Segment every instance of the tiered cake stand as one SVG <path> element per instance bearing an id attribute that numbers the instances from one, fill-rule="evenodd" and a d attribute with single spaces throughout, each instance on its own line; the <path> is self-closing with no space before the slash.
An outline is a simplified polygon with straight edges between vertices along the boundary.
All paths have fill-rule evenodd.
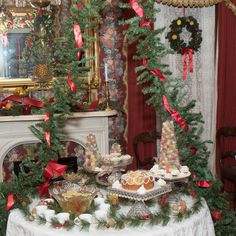
<path id="1" fill-rule="evenodd" d="M 146 201 L 156 198 L 171 191 L 171 184 L 167 184 L 163 186 L 156 186 L 151 190 L 147 190 L 145 194 L 140 194 L 136 191 L 131 191 L 123 189 L 118 189 L 110 187 L 108 187 L 109 194 L 113 194 L 118 196 L 122 198 L 126 198 L 135 201 L 128 213 L 128 217 L 141 217 L 145 215 L 151 215 L 151 212 L 145 202 Z"/>
<path id="2" fill-rule="evenodd" d="M 96 175 L 96 180 L 99 184 L 103 185 L 108 186 L 112 185 L 116 180 L 119 180 L 122 174 L 122 170 L 126 170 L 125 169 L 128 165 L 132 163 L 132 156 L 130 159 L 125 161 L 113 162 L 111 161 L 109 164 L 104 162 L 101 160 L 102 166 L 103 171 Z M 106 175 L 107 175 L 107 177 L 106 179 L 102 177 Z"/>
<path id="3" fill-rule="evenodd" d="M 173 186 L 176 183 L 188 183 L 189 177 L 191 174 L 190 172 L 188 173 L 184 176 L 173 176 L 170 178 L 165 178 L 164 176 L 160 175 L 155 175 L 155 177 L 160 178 L 164 180 L 168 183 L 172 184 Z"/>

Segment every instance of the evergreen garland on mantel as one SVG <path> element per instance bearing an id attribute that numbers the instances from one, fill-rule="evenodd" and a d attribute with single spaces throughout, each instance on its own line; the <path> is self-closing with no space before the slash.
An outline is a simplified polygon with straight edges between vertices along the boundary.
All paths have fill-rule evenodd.
<path id="1" fill-rule="evenodd" d="M 159 12 L 154 7 L 154 0 L 148 0 L 144 1 L 139 0 L 128 3 L 119 4 L 121 8 L 133 9 L 136 13 L 136 16 L 122 22 L 121 25 L 130 25 L 124 32 L 128 37 L 128 43 L 137 42 L 137 48 L 136 55 L 134 59 L 142 61 L 141 65 L 135 68 L 138 75 L 138 83 L 144 85 L 143 93 L 151 95 L 146 103 L 153 106 L 160 115 L 162 123 L 167 119 L 175 119 L 175 133 L 180 157 L 182 165 L 188 165 L 192 174 L 191 178 L 185 191 L 195 193 L 198 197 L 202 197 L 206 200 L 214 221 L 216 235 L 236 235 L 236 220 L 234 212 L 229 209 L 229 205 L 220 191 L 221 183 L 215 178 L 207 167 L 209 155 L 209 151 L 206 145 L 210 141 L 202 141 L 200 136 L 202 132 L 201 125 L 203 122 L 201 113 L 194 113 L 195 101 L 191 101 L 187 105 L 184 101 L 185 94 L 181 91 L 182 85 L 181 80 L 172 77 L 167 64 L 160 64 L 161 59 L 170 53 L 170 52 L 163 43 L 161 43 L 160 37 L 164 29 L 158 29 L 152 30 L 150 25 L 155 23 L 155 14 Z M 135 2 L 134 6 L 132 8 L 132 2 Z"/>

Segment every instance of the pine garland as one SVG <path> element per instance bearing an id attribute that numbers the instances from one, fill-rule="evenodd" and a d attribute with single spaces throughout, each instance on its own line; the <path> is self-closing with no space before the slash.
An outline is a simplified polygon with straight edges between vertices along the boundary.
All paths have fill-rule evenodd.
<path id="1" fill-rule="evenodd" d="M 197 196 L 205 198 L 209 207 L 211 212 L 216 210 L 222 215 L 222 220 L 216 219 L 213 216 L 216 233 L 218 235 L 236 235 L 236 219 L 233 211 L 229 209 L 229 206 L 220 191 L 221 184 L 211 173 L 207 166 L 210 152 L 205 145 L 211 141 L 202 141 L 201 138 L 202 129 L 200 125 L 203 122 L 201 113 L 194 113 L 193 110 L 196 101 L 192 101 L 187 104 L 183 101 L 186 95 L 181 92 L 182 84 L 181 80 L 172 77 L 167 65 L 159 63 L 162 58 L 169 54 L 169 50 L 160 42 L 160 35 L 164 29 L 158 29 L 152 30 L 146 26 L 140 26 L 141 21 L 146 20 L 153 24 L 155 21 L 154 14 L 158 12 L 154 7 L 154 1 L 150 0 L 145 1 L 137 0 L 137 2 L 144 12 L 144 18 L 136 16 L 120 23 L 123 25 L 129 25 L 129 29 L 123 32 L 128 36 L 129 43 L 138 42 L 137 53 L 134 59 L 145 60 L 144 64 L 135 68 L 138 75 L 137 82 L 144 85 L 143 93 L 151 96 L 146 102 L 153 106 L 160 115 L 162 122 L 171 117 L 163 103 L 163 95 L 166 97 L 170 107 L 177 112 L 182 119 L 187 125 L 189 129 L 187 132 L 177 123 L 175 123 L 175 133 L 181 161 L 184 165 L 189 165 L 192 176 L 187 188 L 195 192 Z M 159 76 L 153 75 L 150 71 L 155 69 L 160 71 L 166 80 L 161 80 Z M 126 8 L 131 9 L 130 4 L 120 4 L 120 8 Z M 200 186 L 203 182 L 210 186 L 204 187 Z M 183 218 L 179 214 L 178 218 Z"/>
<path id="2" fill-rule="evenodd" d="M 175 132 L 177 139 L 177 143 L 182 162 L 189 166 L 193 176 L 186 187 L 180 190 L 184 192 L 193 191 L 196 195 L 196 201 L 191 209 L 177 215 L 175 220 L 179 221 L 193 214 L 199 210 L 201 205 L 200 199 L 203 197 L 206 200 L 211 212 L 217 211 L 222 215 L 222 220 L 214 219 L 214 222 L 217 235 L 235 235 L 236 231 L 236 220 L 234 215 L 227 204 L 222 194 L 219 194 L 220 182 L 214 178 L 207 166 L 209 152 L 206 145 L 209 141 L 201 141 L 200 137 L 202 130 L 199 125 L 203 122 L 201 114 L 192 112 L 195 105 L 195 100 L 185 105 L 184 100 L 185 95 L 181 91 L 182 86 L 181 81 L 172 77 L 168 65 L 161 64 L 160 60 L 171 52 L 160 42 L 160 35 L 164 29 L 158 29 L 152 30 L 147 26 L 140 26 L 140 17 L 136 16 L 121 23 L 121 24 L 130 26 L 124 32 L 128 37 L 130 42 L 138 42 L 136 59 L 147 61 L 135 69 L 138 74 L 138 83 L 144 85 L 143 93 L 151 95 L 147 102 L 155 108 L 161 115 L 162 122 L 171 117 L 163 103 L 163 95 L 165 95 L 171 108 L 178 112 L 189 128 L 187 132 L 177 123 L 175 123 Z M 53 88 L 54 94 L 54 99 L 53 104 L 45 99 L 45 107 L 41 112 L 50 112 L 50 119 L 48 123 L 42 122 L 30 128 L 41 143 L 37 154 L 39 158 L 37 162 L 33 163 L 29 160 L 25 160 L 21 165 L 30 167 L 30 173 L 26 173 L 23 168 L 18 178 L 14 179 L 11 183 L 0 184 L 0 235 L 5 235 L 7 218 L 9 213 L 6 209 L 7 202 L 7 198 L 10 193 L 15 193 L 23 200 L 24 204 L 19 202 L 16 198 L 14 208 L 24 209 L 25 213 L 30 200 L 29 196 L 37 193 L 36 187 L 44 181 L 43 171 L 48 161 L 57 159 L 59 153 L 63 148 L 60 141 L 64 136 L 62 129 L 68 115 L 70 115 L 70 106 L 79 100 L 83 92 L 79 90 L 79 94 L 73 94 L 65 80 L 57 80 Z M 84 5 L 82 1 L 77 0 L 83 7 L 82 11 L 78 9 L 77 5 L 72 5 L 71 12 L 71 17 L 68 24 L 66 36 L 59 41 L 60 46 L 56 53 L 59 63 L 57 69 L 60 73 L 68 74 L 70 68 L 72 68 L 72 78 L 78 89 L 82 81 L 75 79 L 81 76 L 85 76 L 89 69 L 85 64 L 78 72 L 78 66 L 86 62 L 86 59 L 76 60 L 77 51 L 82 51 L 88 47 L 89 43 L 78 49 L 74 45 L 74 39 L 72 29 L 72 23 L 77 22 L 80 26 L 82 30 L 84 39 L 89 42 L 95 40 L 86 34 L 86 29 L 91 29 L 95 27 L 100 18 L 99 11 L 103 5 L 103 0 L 91 0 L 88 5 Z M 150 219 L 146 221 L 121 215 L 113 207 L 110 215 L 115 221 L 114 227 L 121 230 L 125 224 L 132 226 L 140 225 L 147 221 L 151 225 L 161 224 L 166 225 L 170 219 L 170 207 L 168 203 L 163 205 L 160 212 L 153 215 Z M 154 23 L 155 19 L 154 14 L 158 12 L 154 7 L 154 0 L 148 0 L 144 2 L 137 0 L 138 3 L 144 11 L 144 20 Z M 44 131 L 49 131 L 51 135 L 51 145 L 50 148 L 44 135 Z M 158 70 L 165 79 L 164 83 L 161 77 L 149 72 L 153 70 Z M 97 227 L 102 228 L 107 227 L 107 222 L 99 221 Z M 82 221 L 82 229 L 87 228 L 90 224 Z M 98 21 L 89 22 L 86 16 L 90 16 Z M 130 8 L 130 4 L 120 4 L 121 8 Z M 207 187 L 201 185 L 202 181 Z M 146 82 L 150 82 L 148 86 Z"/>

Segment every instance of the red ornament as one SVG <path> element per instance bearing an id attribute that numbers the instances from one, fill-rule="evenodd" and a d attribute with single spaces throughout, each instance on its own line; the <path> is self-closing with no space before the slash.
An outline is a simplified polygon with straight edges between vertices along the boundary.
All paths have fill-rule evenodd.
<path id="1" fill-rule="evenodd" d="M 197 151 L 198 150 L 194 147 L 191 147 L 191 151 L 192 155 L 195 155 Z"/>
<path id="2" fill-rule="evenodd" d="M 190 189 L 189 191 L 190 195 L 194 198 L 196 196 L 196 192 L 194 190 Z"/>
<path id="3" fill-rule="evenodd" d="M 212 214 L 213 218 L 218 219 L 216 220 L 222 221 L 222 217 L 219 211 L 215 210 L 212 212 Z"/>

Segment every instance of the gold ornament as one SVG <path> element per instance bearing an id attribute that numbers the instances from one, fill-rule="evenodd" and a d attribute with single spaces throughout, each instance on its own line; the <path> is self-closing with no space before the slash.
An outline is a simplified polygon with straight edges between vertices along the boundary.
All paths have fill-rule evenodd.
<path id="1" fill-rule="evenodd" d="M 172 40 L 176 40 L 177 39 L 177 35 L 173 34 L 175 35 L 172 35 Z"/>
<path id="2" fill-rule="evenodd" d="M 109 228 L 114 228 L 116 223 L 116 222 L 113 218 L 109 218 L 107 221 L 107 223 L 106 227 Z"/>
<path id="3" fill-rule="evenodd" d="M 23 87 L 17 87 L 15 90 L 15 94 L 20 95 L 18 96 L 23 96 L 27 95 L 28 91 L 27 92 L 27 88 Z"/>
<path id="4" fill-rule="evenodd" d="M 182 23 L 182 22 L 179 18 L 179 20 L 177 20 L 177 24 L 179 27 Z"/>
<path id="5" fill-rule="evenodd" d="M 194 24 L 193 20 L 192 22 L 191 20 L 189 24 L 191 25 L 189 26 L 191 26 L 195 25 Z"/>
<path id="6" fill-rule="evenodd" d="M 118 206 L 119 204 L 119 197 L 117 195 L 113 194 L 109 194 L 107 197 L 107 199 L 111 202 L 113 206 Z"/>
<path id="7" fill-rule="evenodd" d="M 7 110 L 8 110 L 12 108 L 13 106 L 13 104 L 8 102 L 9 103 L 5 103 L 7 104 L 3 107 Z"/>

